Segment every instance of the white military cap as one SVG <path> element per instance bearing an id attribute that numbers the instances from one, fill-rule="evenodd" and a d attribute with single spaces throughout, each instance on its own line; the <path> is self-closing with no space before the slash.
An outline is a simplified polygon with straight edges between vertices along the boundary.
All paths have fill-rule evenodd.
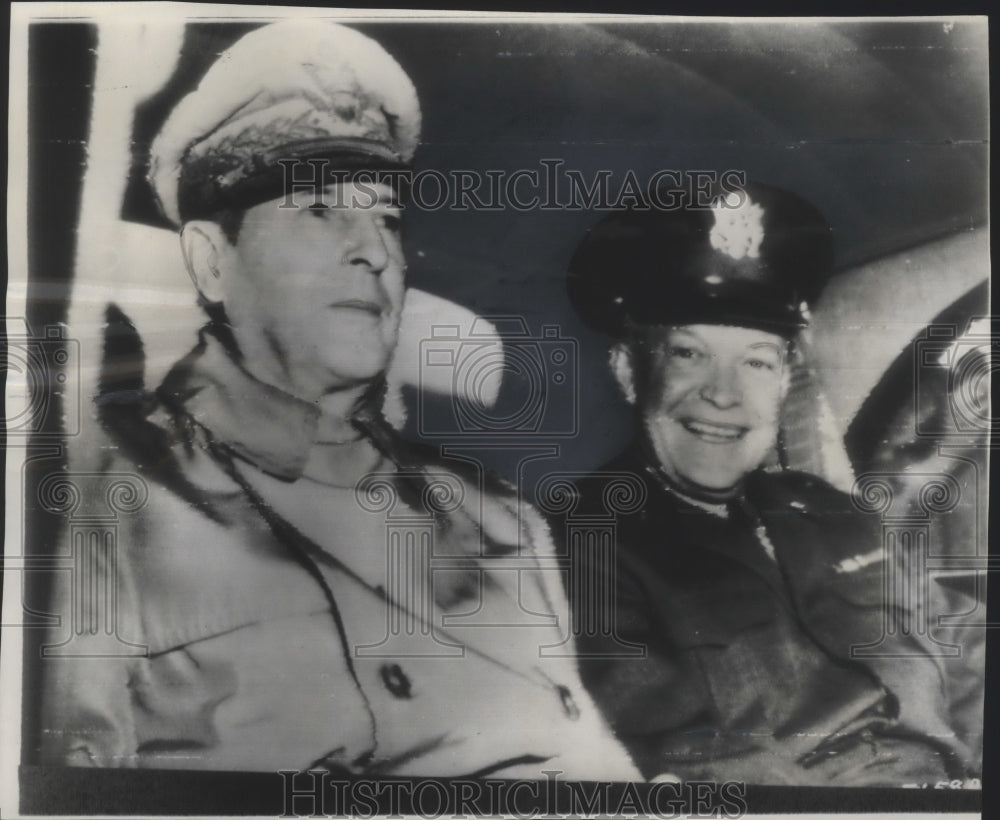
<path id="1" fill-rule="evenodd" d="M 178 103 L 152 145 L 148 177 L 165 216 L 176 225 L 193 218 L 205 218 L 225 207 L 244 206 L 280 196 L 286 170 L 280 161 L 329 159 L 328 168 L 337 172 L 406 168 L 412 159 L 420 134 L 420 107 L 413 84 L 398 63 L 377 42 L 355 30 L 321 20 L 289 20 L 261 27 L 246 35 L 218 57 L 197 88 Z M 313 171 L 306 167 L 294 173 L 297 180 Z"/>

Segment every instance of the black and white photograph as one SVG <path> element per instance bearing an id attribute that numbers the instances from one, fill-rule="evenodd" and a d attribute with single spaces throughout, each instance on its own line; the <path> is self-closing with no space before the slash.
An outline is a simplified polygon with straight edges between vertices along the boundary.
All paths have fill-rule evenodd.
<path id="1" fill-rule="evenodd" d="M 16 3 L 11 11 L 5 372 L 5 522 L 0 710 L 0 814 L 6 817 L 179 816 L 335 817 L 610 816 L 657 818 L 875 813 L 979 818 L 997 760 L 988 732 L 987 668 L 1000 624 L 986 598 L 998 565 L 989 548 L 991 385 L 1000 331 L 991 319 L 988 18 L 982 17 L 791 18 L 336 9 L 233 4 Z"/>

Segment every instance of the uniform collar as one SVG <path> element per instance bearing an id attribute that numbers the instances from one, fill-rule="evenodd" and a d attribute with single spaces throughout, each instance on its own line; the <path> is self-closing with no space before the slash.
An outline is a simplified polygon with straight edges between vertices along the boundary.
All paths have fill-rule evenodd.
<path id="1" fill-rule="evenodd" d="M 743 501 L 745 493 L 744 483 L 741 481 L 737 494 L 731 497 L 714 499 L 697 497 L 676 484 L 664 470 L 650 443 L 645 435 L 639 434 L 630 447 L 630 457 L 641 464 L 645 473 L 650 477 L 654 484 L 686 504 L 703 510 L 717 517 L 726 518 L 730 507 Z"/>
<path id="2" fill-rule="evenodd" d="M 256 379 L 239 363 L 212 326 L 207 326 L 199 332 L 199 344 L 171 370 L 158 391 L 158 396 L 168 407 L 185 414 L 209 432 L 215 442 L 225 446 L 263 471 L 287 480 L 294 480 L 300 477 L 315 443 L 320 412 L 317 406 Z"/>

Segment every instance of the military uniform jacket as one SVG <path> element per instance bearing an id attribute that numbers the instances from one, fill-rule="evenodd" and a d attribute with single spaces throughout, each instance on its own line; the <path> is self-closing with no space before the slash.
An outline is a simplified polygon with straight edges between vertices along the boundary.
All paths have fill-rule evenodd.
<path id="1" fill-rule="evenodd" d="M 252 379 L 211 333 L 204 333 L 197 349 L 174 369 L 154 399 L 106 407 L 101 414 L 109 435 L 100 483 L 81 503 L 100 506 L 113 485 L 138 479 L 132 514 L 122 515 L 114 549 L 94 549 L 87 581 L 69 579 L 55 591 L 54 610 L 70 624 L 74 606 L 90 606 L 85 589 L 110 590 L 115 605 L 112 629 L 87 622 L 45 660 L 42 751 L 45 762 L 77 765 L 273 771 L 320 766 L 351 773 L 406 775 L 538 777 L 548 768 L 578 779 L 634 779 L 639 775 L 583 688 L 572 658 L 542 648 L 564 644 L 568 610 L 558 577 L 539 569 L 539 557 L 552 553 L 551 539 L 538 514 L 519 506 L 513 492 L 397 442 L 398 460 L 381 452 L 371 470 L 337 487 L 301 476 L 314 436 L 314 408 Z M 345 447 L 374 447 L 367 438 Z"/>
<path id="2" fill-rule="evenodd" d="M 949 725 L 940 663 L 908 636 L 886 634 L 895 603 L 887 598 L 879 519 L 858 513 L 847 496 L 807 473 L 756 473 L 747 478 L 745 497 L 718 515 L 675 494 L 637 447 L 579 484 L 578 504 L 571 517 L 552 524 L 566 531 L 575 568 L 570 590 L 584 682 L 648 778 L 666 772 L 688 778 L 777 784 L 902 785 L 962 776 L 969 752 Z M 630 508 L 613 517 L 614 483 L 625 477 L 632 481 Z M 587 547 L 587 526 L 613 531 L 610 550 Z"/>

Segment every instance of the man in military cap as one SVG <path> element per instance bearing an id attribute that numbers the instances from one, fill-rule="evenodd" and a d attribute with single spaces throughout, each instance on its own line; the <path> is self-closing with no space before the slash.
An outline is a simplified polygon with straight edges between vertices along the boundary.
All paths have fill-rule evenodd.
<path id="1" fill-rule="evenodd" d="M 964 777 L 968 751 L 947 723 L 937 662 L 897 634 L 908 658 L 898 660 L 892 640 L 866 653 L 881 640 L 886 607 L 879 521 L 856 511 L 849 497 L 814 475 L 780 469 L 779 417 L 789 384 L 789 359 L 811 302 L 832 270 L 831 230 L 814 207 L 791 193 L 755 183 L 714 199 L 712 207 L 669 211 L 636 209 L 612 214 L 590 231 L 571 260 L 568 294 L 585 321 L 614 339 L 610 359 L 615 378 L 635 410 L 637 435 L 626 452 L 580 483 L 576 516 L 607 518 L 608 482 L 623 474 L 635 476 L 646 494 L 640 509 L 616 515 L 614 557 L 583 550 L 575 576 L 589 579 L 573 593 L 584 682 L 647 777 L 667 772 L 689 779 L 796 785 L 902 786 Z M 614 589 L 611 607 L 592 595 L 600 589 Z"/>
<path id="2" fill-rule="evenodd" d="M 420 110 L 412 83 L 395 60 L 370 38 L 342 26 L 309 21 L 277 23 L 252 31 L 219 57 L 192 93 L 177 105 L 151 148 L 150 179 L 165 214 L 178 228 L 186 266 L 210 319 L 196 345 L 153 394 L 116 389 L 108 372 L 96 405 L 107 437 L 107 478 L 138 473 L 146 486 L 145 506 L 119 526 L 118 553 L 103 557 L 95 578 L 118 596 L 114 635 L 97 630 L 77 637 L 71 655 L 48 660 L 43 748 L 46 761 L 84 765 L 275 771 L 316 767 L 358 774 L 541 777 L 544 768 L 578 779 L 631 778 L 638 774 L 584 690 L 571 659 L 542 657 L 540 646 L 561 644 L 559 581 L 540 570 L 534 557 L 553 551 L 546 527 L 500 480 L 452 465 L 399 438 L 381 416 L 384 375 L 396 343 L 406 284 L 396 189 L 376 173 L 406 169 L 419 139 Z M 325 174 L 304 191 L 285 188 L 317 169 Z M 67 615 L 75 600 L 69 587 L 58 590 L 56 606 Z M 112 309 L 110 331 L 125 326 L 124 316 Z"/>

